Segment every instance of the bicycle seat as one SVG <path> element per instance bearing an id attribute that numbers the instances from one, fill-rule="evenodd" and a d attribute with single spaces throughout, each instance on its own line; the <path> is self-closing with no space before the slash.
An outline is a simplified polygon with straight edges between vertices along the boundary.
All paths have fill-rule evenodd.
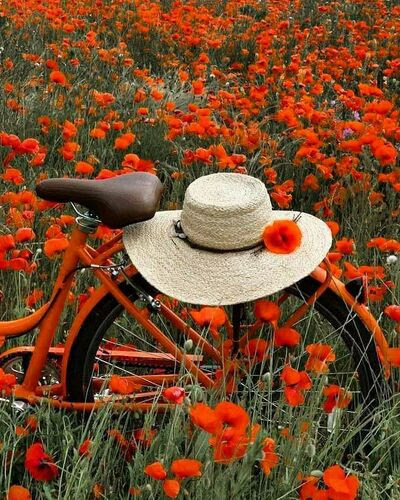
<path id="1" fill-rule="evenodd" d="M 36 187 L 36 194 L 45 200 L 64 203 L 69 202 L 74 202 L 86 207 L 96 214 L 105 225 L 113 229 L 119 229 L 131 224 L 144 221 L 152 218 L 158 208 L 163 186 L 159 179 L 154 175 L 143 172 L 138 172 L 101 180 L 86 180 L 63 178 L 55 178 L 42 181 Z"/>

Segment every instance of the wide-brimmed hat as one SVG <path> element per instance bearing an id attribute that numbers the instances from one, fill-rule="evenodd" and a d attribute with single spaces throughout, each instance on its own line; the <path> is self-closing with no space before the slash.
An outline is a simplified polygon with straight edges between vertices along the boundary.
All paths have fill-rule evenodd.
<path id="1" fill-rule="evenodd" d="M 272 294 L 296 282 L 310 273 L 320 264 L 329 250 L 332 240 L 331 231 L 323 221 L 312 215 L 297 211 L 273 210 L 266 187 L 259 179 L 248 175 L 232 173 L 217 173 L 198 178 L 187 187 L 182 210 L 157 212 L 152 219 L 124 228 L 123 242 L 133 264 L 146 280 L 162 293 L 188 303 L 206 305 L 226 305 L 250 301 Z"/>

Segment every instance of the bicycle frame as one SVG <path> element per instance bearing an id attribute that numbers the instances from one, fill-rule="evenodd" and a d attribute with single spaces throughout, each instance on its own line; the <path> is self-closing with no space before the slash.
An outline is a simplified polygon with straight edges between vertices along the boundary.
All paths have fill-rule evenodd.
<path id="1" fill-rule="evenodd" d="M 199 368 L 192 356 L 188 356 L 153 323 L 149 320 L 146 309 L 139 309 L 118 287 L 126 279 L 123 275 L 113 278 L 109 272 L 99 266 L 113 266 L 112 256 L 124 249 L 122 241 L 122 231 L 110 241 L 100 246 L 97 250 L 87 245 L 88 232 L 77 226 L 72 233 L 69 245 L 65 252 L 53 290 L 49 301 L 34 313 L 21 319 L 0 322 L 0 341 L 10 337 L 25 334 L 38 326 L 39 330 L 34 346 L 10 349 L 1 355 L 0 359 L 8 355 L 26 350 L 32 354 L 23 382 L 14 388 L 14 397 L 34 404 L 44 401 L 55 407 L 76 410 L 90 411 L 109 403 L 105 401 L 90 403 L 81 403 L 66 401 L 66 382 L 68 361 L 73 343 L 90 311 L 109 293 L 146 329 L 165 350 L 165 355 L 185 366 L 186 370 L 204 386 L 211 389 L 217 383 Z M 390 375 L 390 366 L 387 360 L 388 344 L 383 333 L 375 319 L 364 305 L 358 303 L 346 289 L 343 283 L 331 275 L 328 258 L 324 260 L 326 268 L 317 267 L 310 275 L 322 284 L 304 304 L 299 307 L 283 326 L 294 326 L 321 294 L 328 288 L 343 299 L 351 310 L 357 314 L 367 327 L 381 352 L 386 376 Z M 58 324 L 71 288 L 75 270 L 79 264 L 91 268 L 101 284 L 84 304 L 74 320 L 61 353 L 52 344 Z M 224 355 L 223 350 L 215 347 L 164 304 L 162 302 L 160 312 L 189 339 L 201 347 L 202 351 L 222 367 L 229 359 Z M 62 355 L 60 384 L 52 386 L 39 386 L 38 382 L 49 353 Z M 137 401 L 131 403 L 113 399 L 114 409 L 148 410 L 155 406 L 151 403 L 141 402 L 139 396 Z M 152 375 L 154 384 L 173 383 L 176 376 L 166 375 Z M 241 346 L 255 334 L 260 325 L 256 322 L 239 341 Z M 130 265 L 123 270 L 126 276 L 131 277 L 139 271 Z M 169 404 L 157 403 L 157 410 L 164 411 L 170 408 Z M 228 335 L 232 333 L 232 326 L 228 321 L 227 326 Z M 134 381 L 135 375 L 125 377 Z M 280 300 L 286 300 L 284 295 Z M 133 356 L 127 352 L 126 356 Z"/>

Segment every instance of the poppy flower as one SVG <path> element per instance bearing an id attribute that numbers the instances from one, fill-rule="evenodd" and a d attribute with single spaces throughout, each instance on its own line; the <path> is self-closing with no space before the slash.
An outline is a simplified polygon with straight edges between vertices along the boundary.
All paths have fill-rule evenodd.
<path id="1" fill-rule="evenodd" d="M 304 478 L 304 481 L 300 488 L 299 494 L 299 500 L 329 500 L 327 490 L 319 490 L 315 484 L 319 482 L 319 478 L 314 476 L 309 476 Z"/>
<path id="2" fill-rule="evenodd" d="M 177 479 L 184 479 L 188 477 L 199 477 L 202 475 L 201 470 L 202 463 L 200 461 L 192 459 L 178 459 L 173 461 L 170 467 L 170 471 L 175 475 Z"/>
<path id="3" fill-rule="evenodd" d="M 115 100 L 115 97 L 110 93 L 102 93 L 95 90 L 93 90 L 93 94 L 94 99 L 99 106 L 105 107 L 112 104 Z"/>
<path id="4" fill-rule="evenodd" d="M 60 84 L 61 85 L 65 85 L 67 81 L 66 77 L 65 76 L 61 71 L 55 70 L 56 71 L 52 71 L 49 76 L 51 81 L 54 83 Z"/>
<path id="5" fill-rule="evenodd" d="M 268 476 L 273 468 L 274 468 L 278 465 L 279 459 L 278 455 L 275 452 L 276 442 L 271 438 L 266 437 L 263 442 L 262 455 L 262 459 L 260 460 L 260 464 L 266 476 Z"/>
<path id="6" fill-rule="evenodd" d="M 254 360 L 257 362 L 261 362 L 268 357 L 267 353 L 269 345 L 269 342 L 263 339 L 251 339 L 241 351 L 244 355 L 248 357 L 251 361 Z"/>
<path id="7" fill-rule="evenodd" d="M 202 307 L 199 311 L 193 310 L 189 311 L 194 321 L 201 327 L 210 326 L 210 331 L 214 337 L 218 337 L 218 328 L 223 326 L 227 320 L 227 316 L 225 310 L 219 307 Z"/>
<path id="8" fill-rule="evenodd" d="M 5 252 L 11 249 L 15 248 L 15 241 L 13 235 L 9 234 L 5 235 L 0 236 L 0 251 L 4 251 Z"/>
<path id="9" fill-rule="evenodd" d="M 133 434 L 134 440 L 138 443 L 142 445 L 144 447 L 149 447 L 157 433 L 158 432 L 154 429 L 148 429 L 143 428 L 139 429 L 136 429 Z"/>
<path id="10" fill-rule="evenodd" d="M 91 130 L 89 134 L 92 138 L 102 139 L 105 138 L 106 134 L 106 133 L 103 129 L 99 128 L 96 127 Z"/>
<path id="11" fill-rule="evenodd" d="M 356 476 L 352 475 L 347 476 L 342 468 L 338 465 L 334 465 L 326 469 L 323 474 L 323 480 L 325 484 L 329 487 L 328 493 L 330 497 L 334 498 L 344 498 L 351 500 L 356 498 L 359 485 L 359 482 Z M 332 492 L 336 496 L 333 497 Z"/>
<path id="12" fill-rule="evenodd" d="M 130 380 L 125 377 L 123 377 L 116 375 L 112 375 L 109 381 L 109 388 L 113 393 L 120 394 L 124 395 L 131 394 L 140 390 L 142 385 L 136 383 Z"/>
<path id="13" fill-rule="evenodd" d="M 80 446 L 78 452 L 80 456 L 91 456 L 90 449 L 92 442 L 90 439 L 86 439 Z"/>
<path id="14" fill-rule="evenodd" d="M 25 467 L 34 479 L 41 481 L 48 482 L 50 481 L 59 475 L 58 467 L 55 465 L 51 456 L 45 453 L 41 443 L 38 442 L 31 445 L 26 452 L 25 461 Z"/>
<path id="15" fill-rule="evenodd" d="M 262 321 L 271 323 L 276 324 L 280 317 L 281 312 L 279 306 L 274 302 L 266 300 L 258 300 L 255 305 L 255 309 L 254 311 L 256 318 Z"/>
<path id="16" fill-rule="evenodd" d="M 346 255 L 350 255 L 350 254 L 354 253 L 354 240 L 347 238 L 342 238 L 341 240 L 337 240 L 336 243 L 336 250 Z"/>
<path id="17" fill-rule="evenodd" d="M 216 405 L 214 410 L 216 415 L 219 419 L 223 425 L 227 425 L 233 427 L 235 430 L 243 432 L 247 427 L 249 425 L 250 419 L 245 409 L 240 406 L 228 401 L 222 401 Z"/>
<path id="18" fill-rule="evenodd" d="M 135 139 L 135 135 L 132 133 L 126 133 L 121 136 L 116 138 L 114 142 L 114 148 L 118 150 L 122 150 L 126 149 L 133 143 Z"/>
<path id="19" fill-rule="evenodd" d="M 216 433 L 218 430 L 222 429 L 222 424 L 220 420 L 213 409 L 204 403 L 198 403 L 191 407 L 189 411 L 190 417 L 193 423 L 205 431 L 212 434 Z"/>
<path id="20" fill-rule="evenodd" d="M 36 236 L 34 232 L 31 228 L 19 228 L 16 232 L 15 237 L 15 241 L 18 242 L 22 242 L 31 241 L 36 238 L 34 237 Z"/>
<path id="21" fill-rule="evenodd" d="M 15 168 L 7 168 L 3 174 L 1 174 L 1 178 L 2 177 L 4 181 L 8 181 L 16 185 L 20 185 L 24 183 L 25 179 L 22 175 L 20 170 Z"/>
<path id="22" fill-rule="evenodd" d="M 310 355 L 305 365 L 305 370 L 314 372 L 315 373 L 328 373 L 328 363 L 334 361 L 335 361 L 336 357 L 330 345 L 326 344 L 318 343 L 313 344 L 306 345 L 306 350 Z"/>
<path id="23" fill-rule="evenodd" d="M 50 258 L 59 253 L 65 250 L 69 245 L 69 241 L 65 238 L 51 238 L 46 241 L 44 245 L 44 252 L 46 256 Z"/>
<path id="24" fill-rule="evenodd" d="M 174 386 L 175 387 L 170 387 L 164 390 L 162 394 L 165 399 L 176 404 L 182 404 L 185 396 L 185 390 L 182 388 Z"/>
<path id="25" fill-rule="evenodd" d="M 337 385 L 332 384 L 323 388 L 323 395 L 327 397 L 327 398 L 323 404 L 323 408 L 326 413 L 331 413 L 335 407 L 342 409 L 346 408 L 352 400 L 352 396 L 350 392 L 349 392 Z"/>
<path id="26" fill-rule="evenodd" d="M 284 346 L 289 347 L 293 347 L 299 344 L 301 337 L 299 333 L 295 329 L 286 327 L 282 327 L 275 330 L 274 341 L 275 346 L 280 347 Z"/>
<path id="27" fill-rule="evenodd" d="M 386 307 L 385 307 L 384 311 L 387 316 L 393 320 L 397 322 L 400 322 L 400 305 L 390 305 Z"/>
<path id="28" fill-rule="evenodd" d="M 226 427 L 219 433 L 211 437 L 209 441 L 211 446 L 214 448 L 214 453 L 213 458 L 216 463 L 228 464 L 245 456 L 249 443 L 249 438 L 243 431 L 243 430 L 232 427 Z"/>
<path id="29" fill-rule="evenodd" d="M 339 224 L 335 221 L 325 221 L 326 225 L 327 224 L 331 231 L 332 235 L 332 237 L 335 237 L 338 233 L 340 229 L 340 228 Z"/>
<path id="30" fill-rule="evenodd" d="M 93 173 L 94 169 L 94 167 L 90 164 L 86 162 L 82 161 L 80 161 L 76 163 L 75 168 L 75 172 L 85 175 Z"/>
<path id="31" fill-rule="evenodd" d="M 180 484 L 177 480 L 173 479 L 166 479 L 163 483 L 163 490 L 166 496 L 170 498 L 175 498 L 179 495 L 180 489 Z"/>
<path id="32" fill-rule="evenodd" d="M 400 367 L 400 348 L 389 348 L 388 351 L 388 362 L 395 366 Z M 380 357 L 383 362 L 383 358 L 384 359 L 382 355 Z"/>
<path id="33" fill-rule="evenodd" d="M 284 393 L 287 403 L 291 406 L 298 406 L 304 403 L 305 398 L 303 392 L 311 388 L 312 384 L 311 380 L 308 375 L 305 371 L 298 371 L 294 369 L 289 365 L 286 365 L 282 371 L 280 378 L 286 385 L 284 389 Z"/>
<path id="34" fill-rule="evenodd" d="M 29 490 L 22 486 L 18 485 L 12 485 L 9 489 L 7 493 L 6 500 L 31 500 L 31 495 L 29 491 Z"/>
<path id="35" fill-rule="evenodd" d="M 154 462 L 154 463 L 147 465 L 144 470 L 145 474 L 156 480 L 163 480 L 166 478 L 167 474 L 166 470 L 165 470 L 163 465 L 159 462 Z"/>
<path id="36" fill-rule="evenodd" d="M 12 389 L 16 383 L 16 379 L 15 375 L 6 373 L 0 367 L 0 394 L 4 394 L 7 396 L 11 394 Z"/>
<path id="37" fill-rule="evenodd" d="M 277 220 L 271 225 L 266 226 L 263 232 L 262 237 L 265 247 L 270 251 L 274 253 L 283 254 L 293 253 L 301 244 L 302 234 L 300 229 L 294 221 L 290 220 Z"/>

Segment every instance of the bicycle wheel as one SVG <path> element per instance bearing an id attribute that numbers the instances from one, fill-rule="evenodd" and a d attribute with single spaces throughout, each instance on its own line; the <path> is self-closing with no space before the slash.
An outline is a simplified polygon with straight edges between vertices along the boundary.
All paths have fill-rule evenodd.
<path id="1" fill-rule="evenodd" d="M 312 374 L 313 389 L 306 392 L 306 397 L 310 399 L 313 393 L 318 393 L 317 403 L 313 402 L 315 414 L 312 418 L 319 412 L 319 433 L 345 432 L 353 420 L 368 433 L 372 423 L 371 416 L 386 392 L 386 383 L 372 336 L 360 319 L 338 296 L 328 289 L 317 300 L 295 327 L 301 334 L 301 342 L 294 350 L 284 347 L 272 348 L 272 331 L 266 323 L 257 334 L 268 341 L 271 348 L 265 360 L 255 365 L 241 383 L 241 388 L 246 387 L 247 395 L 254 399 L 249 408 L 260 408 L 257 417 L 265 422 L 283 425 L 288 424 L 288 405 L 284 398 L 284 390 L 280 377 L 284 366 L 290 363 L 294 369 L 303 370 L 308 358 L 306 346 L 315 343 L 330 344 L 337 359 L 329 364 L 329 370 Z M 168 358 L 151 335 L 133 319 L 111 295 L 107 295 L 89 314 L 73 344 L 67 368 L 67 382 L 68 398 L 73 401 L 89 401 L 98 400 L 110 394 L 108 383 L 112 374 L 123 375 L 131 374 L 141 377 L 142 383 L 137 395 L 146 401 L 153 401 L 160 397 L 160 391 L 154 391 L 154 385 L 146 382 L 154 374 L 175 376 L 174 386 L 179 384 L 179 377 L 185 377 L 185 368 Z M 282 322 L 319 287 L 320 283 L 309 276 L 284 291 L 290 296 L 282 305 Z M 325 413 L 321 408 L 324 402 L 323 387 L 338 386 L 351 396 L 351 401 L 340 411 Z M 179 346 L 183 347 L 185 338 L 158 313 L 148 310 L 152 321 Z M 199 352 L 194 358 L 201 368 L 213 377 L 218 367 Z M 132 357 L 134 361 L 115 356 L 107 356 L 107 349 L 110 345 L 122 350 L 129 348 L 138 355 Z M 153 297 L 159 293 L 139 275 L 132 280 Z M 135 290 L 128 284 L 123 283 L 120 287 L 134 302 L 138 300 Z M 266 390 L 259 391 L 259 380 L 265 380 L 265 374 L 271 374 L 272 380 Z M 254 320 L 253 307 L 249 304 L 246 312 L 248 321 Z M 253 404 L 257 400 L 263 404 Z"/>

